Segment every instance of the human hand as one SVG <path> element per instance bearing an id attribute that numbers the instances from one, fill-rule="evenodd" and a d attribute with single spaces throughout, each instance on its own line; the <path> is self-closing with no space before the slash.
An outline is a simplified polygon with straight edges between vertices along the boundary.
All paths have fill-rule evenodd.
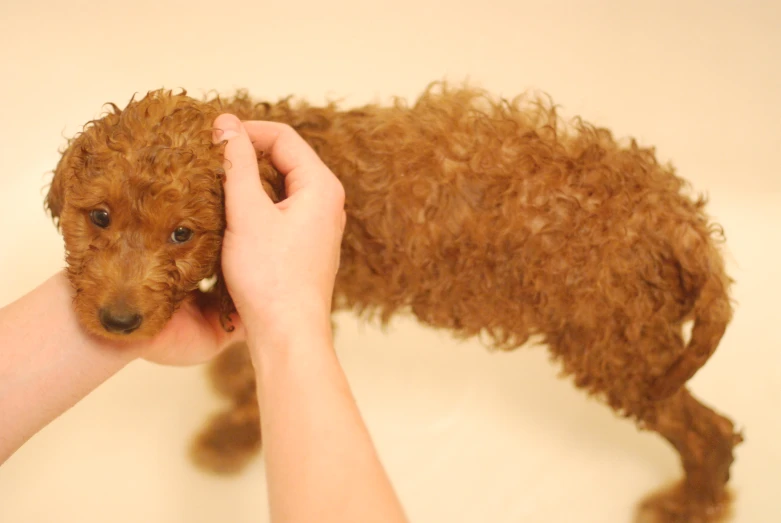
<path id="1" fill-rule="evenodd" d="M 217 307 L 206 302 L 208 295 L 195 293 L 192 299 L 185 300 L 160 333 L 151 339 L 136 343 L 135 349 L 139 357 L 155 363 L 178 366 L 199 364 L 210 360 L 233 343 L 244 340 L 245 332 L 239 321 L 232 332 L 227 332 L 222 325 Z"/>
<path id="2" fill-rule="evenodd" d="M 243 324 L 250 336 L 255 331 L 267 338 L 287 335 L 312 322 L 319 326 L 330 325 L 330 311 L 335 277 L 338 269 L 341 240 L 345 224 L 344 191 L 340 182 L 303 139 L 290 127 L 280 123 L 253 121 L 241 123 L 234 115 L 224 114 L 215 119 L 214 141 L 227 140 L 225 151 L 226 169 L 225 196 L 227 225 L 223 241 L 222 266 L 226 285 Z M 287 198 L 275 205 L 262 188 L 255 149 L 267 153 L 276 169 L 285 177 Z"/>

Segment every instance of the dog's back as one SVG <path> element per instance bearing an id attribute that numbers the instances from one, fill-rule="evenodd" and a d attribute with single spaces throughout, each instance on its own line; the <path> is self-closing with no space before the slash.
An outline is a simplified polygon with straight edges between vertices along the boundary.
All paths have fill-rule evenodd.
<path id="1" fill-rule="evenodd" d="M 337 306 L 378 313 L 384 321 L 397 311 L 410 309 L 422 322 L 465 336 L 487 333 L 498 348 L 514 348 L 526 342 L 530 335 L 541 334 L 579 384 L 595 392 L 606 393 L 614 407 L 624 409 L 645 401 L 646 395 L 667 396 L 686 380 L 660 379 L 675 365 L 687 380 L 704 361 L 686 356 L 681 324 L 692 317 L 703 289 L 719 311 L 715 329 L 722 332 L 729 318 L 726 277 L 702 200 L 687 196 L 684 182 L 670 167 L 658 164 L 653 150 L 616 142 L 609 131 L 578 121 L 566 126 L 539 98 L 498 102 L 476 89 L 430 89 L 412 105 L 371 106 L 341 112 L 336 106 L 312 107 L 304 103 L 250 104 L 245 97 L 226 107 L 244 117 L 288 122 L 302 134 L 343 182 L 347 197 L 348 222 L 337 289 Z M 707 343 L 709 356 L 720 336 Z"/>

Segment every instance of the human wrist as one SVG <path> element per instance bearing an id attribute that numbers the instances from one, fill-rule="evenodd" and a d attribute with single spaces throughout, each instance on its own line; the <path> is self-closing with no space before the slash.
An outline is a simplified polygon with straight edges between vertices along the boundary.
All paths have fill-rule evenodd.
<path id="1" fill-rule="evenodd" d="M 242 317 L 247 334 L 247 340 L 252 356 L 261 361 L 281 353 L 304 351 L 309 351 L 313 345 L 322 345 L 327 342 L 330 346 L 332 335 L 332 328 L 330 312 L 330 308 L 316 302 L 300 302 L 295 306 L 285 306 L 280 303 L 277 310 L 266 309 L 263 314 L 251 315 L 249 322 Z"/>
<path id="2" fill-rule="evenodd" d="M 285 320 L 271 326 L 267 324 L 265 326 L 247 327 L 248 342 L 254 352 L 259 354 L 271 351 L 288 350 L 293 350 L 313 342 L 321 342 L 321 340 L 330 340 L 332 336 L 330 318 L 317 314 L 302 313 L 295 317 L 287 315 Z"/>
<path id="3" fill-rule="evenodd" d="M 65 316 L 64 320 L 67 326 L 63 325 L 64 329 L 71 332 L 72 341 L 88 350 L 89 354 L 100 355 L 102 360 L 109 366 L 121 367 L 140 357 L 142 351 L 143 341 L 130 344 L 99 337 L 87 331 L 81 323 L 76 312 L 72 307 L 73 289 L 65 271 L 60 271 L 48 279 L 42 286 L 51 286 L 51 289 L 43 292 L 51 292 L 51 299 L 53 303 L 62 303 L 63 307 L 61 311 Z"/>
<path id="4" fill-rule="evenodd" d="M 247 341 L 256 377 L 256 394 L 262 410 L 269 407 L 269 401 L 273 404 L 280 394 L 306 395 L 323 391 L 322 386 L 329 387 L 335 383 L 334 379 L 339 379 L 340 365 L 333 346 L 330 323 L 306 323 L 300 329 L 261 336 L 249 336 Z"/>
<path id="5" fill-rule="evenodd" d="M 256 299 L 236 302 L 237 309 L 249 336 L 257 334 L 265 338 L 274 337 L 285 337 L 295 334 L 304 328 L 326 324 L 330 329 L 331 309 L 331 299 L 314 292 L 301 291 L 301 292 L 286 292 L 271 299 L 261 300 Z"/>

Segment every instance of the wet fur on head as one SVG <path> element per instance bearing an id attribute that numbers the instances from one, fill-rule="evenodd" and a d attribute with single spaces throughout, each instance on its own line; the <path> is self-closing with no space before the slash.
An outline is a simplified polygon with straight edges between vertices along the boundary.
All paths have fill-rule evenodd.
<path id="1" fill-rule="evenodd" d="M 219 256 L 224 227 L 222 145 L 212 142 L 212 123 L 218 112 L 214 107 L 195 101 L 185 93 L 160 90 L 151 92 L 140 100 L 131 99 L 124 111 L 110 103 L 111 110 L 101 118 L 91 121 L 68 144 L 56 169 L 45 204 L 61 230 L 66 248 L 67 273 L 75 291 L 74 305 L 84 326 L 94 334 L 125 339 L 148 336 L 159 332 L 185 297 L 197 288 L 201 280 L 220 273 Z M 140 327 L 130 335 L 110 334 L 101 324 L 100 311 L 136 311 L 143 319 Z M 179 244 L 171 242 L 171 235 L 179 226 L 193 230 L 192 240 Z M 90 213 L 95 210 L 107 211 L 110 219 L 108 227 L 102 228 L 91 222 Z M 221 284 L 217 289 L 227 317 L 233 308 Z"/>

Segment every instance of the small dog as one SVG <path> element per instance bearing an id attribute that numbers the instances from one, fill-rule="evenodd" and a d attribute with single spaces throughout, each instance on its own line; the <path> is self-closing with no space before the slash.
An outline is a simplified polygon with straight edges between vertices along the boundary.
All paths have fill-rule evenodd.
<path id="1" fill-rule="evenodd" d="M 731 318 L 730 285 L 719 250 L 720 230 L 705 214 L 705 200 L 686 195 L 686 182 L 633 140 L 621 145 L 609 131 L 576 119 L 565 125 L 545 99 L 521 96 L 513 100 L 496 99 L 479 89 L 434 83 L 413 104 L 372 105 L 346 110 L 333 103 L 316 107 L 302 101 L 255 102 L 243 91 L 228 99 L 211 97 L 201 100 L 167 90 L 156 90 L 91 122 L 69 142 L 55 170 L 45 204 L 64 236 L 68 275 L 75 291 L 74 305 L 85 328 L 102 337 L 127 340 L 151 336 L 159 332 L 182 302 L 198 295 L 201 281 L 216 275 L 217 282 L 208 295 L 218 302 L 226 329 L 235 310 L 220 273 L 220 247 L 225 223 L 223 203 L 223 144 L 212 143 L 213 120 L 223 111 L 242 118 L 285 122 L 302 135 L 340 179 L 345 189 L 347 220 L 333 306 L 388 321 L 394 314 L 409 312 L 427 326 L 447 329 L 462 339 L 485 334 L 497 349 L 519 348 L 533 335 L 540 336 L 575 384 L 645 430 L 656 431 L 678 450 L 686 476 L 678 486 L 645 500 L 639 514 L 661 521 L 710 522 L 726 514 L 729 500 L 727 486 L 734 447 L 743 440 L 731 421 L 698 402 L 685 385 L 713 354 Z M 210 367 L 217 390 L 232 400 L 232 407 L 213 420 L 195 443 L 197 462 L 216 472 L 236 472 L 261 448 L 253 371 L 245 347 L 237 344 Z M 276 202 L 284 198 L 284 183 L 266 158 L 258 158 L 265 189 Z M 685 341 L 682 327 L 692 320 L 691 340 Z"/>

